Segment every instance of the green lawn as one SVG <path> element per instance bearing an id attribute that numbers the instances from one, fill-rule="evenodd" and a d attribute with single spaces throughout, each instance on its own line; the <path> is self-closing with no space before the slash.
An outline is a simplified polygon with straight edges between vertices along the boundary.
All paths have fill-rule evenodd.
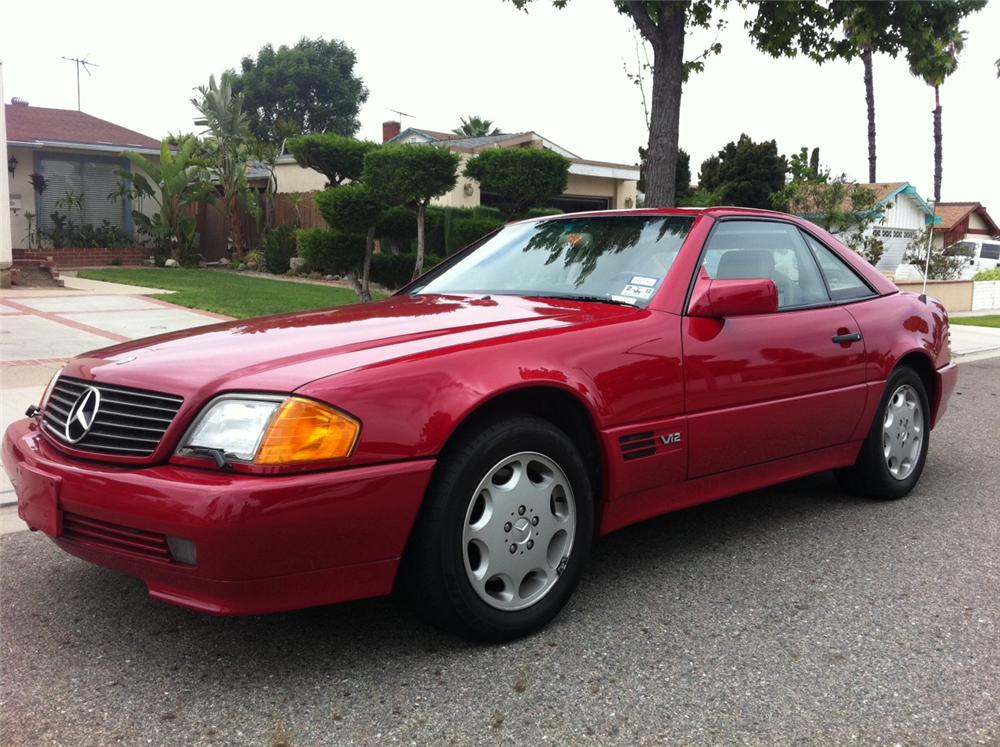
<path id="1" fill-rule="evenodd" d="M 985 315 L 981 316 L 955 317 L 950 317 L 950 324 L 991 327 L 1000 328 L 1000 315 Z"/>
<path id="2" fill-rule="evenodd" d="M 303 283 L 281 281 L 238 274 L 233 271 L 200 269 L 118 268 L 79 271 L 79 276 L 90 279 L 177 291 L 176 293 L 151 296 L 177 305 L 205 310 L 239 318 L 245 318 L 285 312 L 336 306 L 357 302 L 357 294 L 350 289 Z"/>

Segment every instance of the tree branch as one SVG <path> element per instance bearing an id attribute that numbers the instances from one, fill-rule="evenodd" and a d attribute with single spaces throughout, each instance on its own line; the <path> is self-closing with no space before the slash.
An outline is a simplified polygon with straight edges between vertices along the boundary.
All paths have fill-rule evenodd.
<path id="1" fill-rule="evenodd" d="M 647 13 L 646 8 L 646 3 L 642 0 L 626 0 L 625 5 L 633 19 L 641 34 L 652 44 L 656 44 L 661 35 L 660 29 Z"/>

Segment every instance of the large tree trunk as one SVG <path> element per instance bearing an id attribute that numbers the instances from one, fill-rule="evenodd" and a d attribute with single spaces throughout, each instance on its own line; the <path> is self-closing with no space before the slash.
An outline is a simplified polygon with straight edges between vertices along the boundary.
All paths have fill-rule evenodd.
<path id="1" fill-rule="evenodd" d="M 413 276 L 415 280 L 422 272 L 425 253 L 425 227 L 426 205 L 422 200 L 418 205 L 417 210 L 417 256 Z"/>
<path id="2" fill-rule="evenodd" d="M 870 47 L 863 47 L 861 56 L 864 66 L 864 80 L 866 95 L 868 126 L 867 134 L 868 140 L 868 160 L 869 164 L 868 177 L 870 183 L 876 183 L 876 133 L 873 76 L 872 51 Z"/>
<path id="3" fill-rule="evenodd" d="M 683 59 L 687 3 L 676 3 L 660 6 L 661 17 L 658 24 L 648 16 L 648 4 L 644 2 L 628 2 L 628 9 L 641 33 L 650 42 L 654 54 L 649 136 L 645 177 L 645 204 L 650 207 L 671 207 L 675 206 L 676 188 L 675 179 L 679 137 L 679 124 L 683 77 Z"/>
<path id="4" fill-rule="evenodd" d="M 942 128 L 942 110 L 940 102 L 939 86 L 934 85 L 935 103 L 935 108 L 933 112 L 934 156 L 934 198 L 936 203 L 940 202 L 941 198 L 942 170 L 942 147 L 943 143 Z"/>
<path id="5" fill-rule="evenodd" d="M 375 226 L 369 228 L 366 237 L 366 245 L 361 278 L 360 282 L 359 297 L 362 302 L 366 303 L 372 300 L 370 289 L 370 271 L 374 244 L 375 230 Z"/>

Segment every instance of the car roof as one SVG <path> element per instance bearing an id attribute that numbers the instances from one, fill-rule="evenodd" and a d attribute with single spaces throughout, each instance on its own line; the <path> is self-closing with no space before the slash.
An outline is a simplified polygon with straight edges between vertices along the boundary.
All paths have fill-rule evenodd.
<path id="1" fill-rule="evenodd" d="M 569 218 L 656 215 L 675 215 L 696 217 L 700 215 L 723 216 L 739 215 L 767 217 L 780 217 L 797 221 L 803 221 L 798 216 L 777 211 L 763 209 L 732 206 L 712 206 L 711 207 L 647 208 L 616 209 L 567 213 L 561 213 L 516 221 L 512 223 L 527 223 L 542 220 L 552 220 Z"/>

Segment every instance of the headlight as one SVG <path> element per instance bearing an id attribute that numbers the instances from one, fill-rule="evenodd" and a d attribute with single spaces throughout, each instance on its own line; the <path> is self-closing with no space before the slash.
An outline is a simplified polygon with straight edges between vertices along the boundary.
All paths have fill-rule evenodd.
<path id="1" fill-rule="evenodd" d="M 39 409 L 44 409 L 55 385 L 64 367 L 60 367 L 52 376 L 45 389 L 39 403 Z"/>
<path id="2" fill-rule="evenodd" d="M 360 431 L 360 423 L 349 416 L 323 404 L 302 398 L 242 395 L 221 397 L 208 406 L 189 431 L 179 448 L 181 452 L 196 453 L 200 450 L 217 451 L 241 461 L 272 465 L 328 460 L 350 456 Z"/>

